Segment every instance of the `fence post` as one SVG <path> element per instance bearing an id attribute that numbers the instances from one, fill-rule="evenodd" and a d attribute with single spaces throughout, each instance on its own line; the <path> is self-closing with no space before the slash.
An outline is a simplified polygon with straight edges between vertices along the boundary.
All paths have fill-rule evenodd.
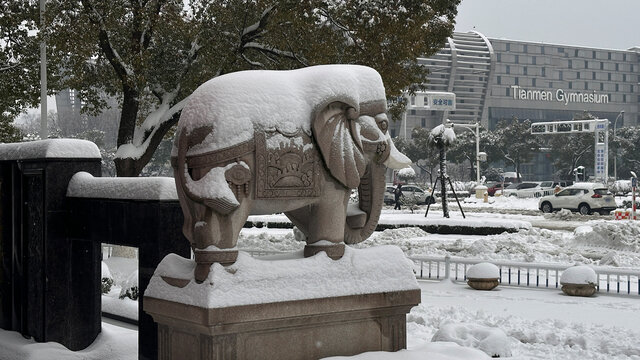
<path id="1" fill-rule="evenodd" d="M 451 259 L 449 255 L 446 255 L 445 258 L 445 275 L 444 279 L 450 279 L 450 269 Z"/>

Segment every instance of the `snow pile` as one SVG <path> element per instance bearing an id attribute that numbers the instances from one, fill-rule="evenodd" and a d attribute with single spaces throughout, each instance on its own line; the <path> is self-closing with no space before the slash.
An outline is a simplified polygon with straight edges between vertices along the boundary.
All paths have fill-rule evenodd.
<path id="1" fill-rule="evenodd" d="M 255 129 L 276 129 L 283 133 L 289 134 L 301 129 L 309 135 L 311 131 L 311 119 L 316 111 L 334 101 L 346 102 L 360 113 L 360 104 L 379 102 L 384 112 L 386 108 L 386 99 L 383 82 L 379 74 L 373 69 L 364 66 L 348 65 L 322 65 L 287 71 L 242 71 L 219 76 L 206 82 L 193 92 L 188 103 L 183 109 L 176 133 L 183 131 L 189 133 L 196 128 L 213 127 L 201 144 L 192 147 L 186 155 L 190 156 L 228 147 L 252 139 Z M 175 146 L 172 151 L 172 156 L 178 155 Z"/>
<path id="2" fill-rule="evenodd" d="M 475 348 L 482 351 L 491 357 L 511 357 L 511 348 L 510 343 L 512 340 L 500 329 L 472 323 L 448 323 L 441 326 L 432 338 L 432 342 L 444 341 L 449 342 L 453 342 L 465 347 Z"/>
<path id="3" fill-rule="evenodd" d="M 570 209 L 562 209 L 557 212 L 553 213 L 548 213 L 544 214 L 545 219 L 549 219 L 566 221 L 573 220 L 578 216 L 582 216 L 583 215 L 578 215 L 574 216 Z"/>
<path id="4" fill-rule="evenodd" d="M 560 280 L 560 284 L 590 284 L 595 285 L 597 282 L 597 275 L 595 271 L 591 268 L 587 266 L 583 265 L 571 267 L 562 272 Z"/>
<path id="5" fill-rule="evenodd" d="M 640 221 L 635 221 L 615 220 L 613 221 L 589 221 L 587 225 L 578 227 L 574 230 L 575 240 L 576 244 L 595 246 L 611 249 L 635 252 L 640 252 Z"/>
<path id="6" fill-rule="evenodd" d="M 15 160 L 34 159 L 57 158 L 99 159 L 101 159 L 100 151 L 94 143 L 86 140 L 72 139 L 48 139 L 29 142 L 0 144 L 0 160 Z"/>
<path id="7" fill-rule="evenodd" d="M 465 276 L 469 279 L 495 279 L 499 278 L 499 269 L 496 265 L 489 263 L 486 262 L 482 263 L 475 264 L 469 267 Z"/>
<path id="8" fill-rule="evenodd" d="M 138 300 L 139 287 L 138 286 L 138 270 L 133 271 L 127 278 L 125 282 L 121 284 L 121 288 L 119 298 L 120 299 L 128 298 L 134 300 Z"/>
<path id="9" fill-rule="evenodd" d="M 45 359 L 66 360 L 101 360 L 105 359 L 134 360 L 138 359 L 138 331 L 106 323 L 102 323 L 102 329 L 93 343 L 84 350 L 76 351 L 71 351 L 57 342 L 38 343 L 31 339 L 24 339 L 19 332 L 0 330 L 0 359 L 5 360 Z"/>
<path id="10" fill-rule="evenodd" d="M 239 253 L 237 261 L 233 265 L 226 267 L 214 262 L 207 279 L 201 285 L 194 282 L 192 272 L 188 278 L 190 282 L 183 288 L 173 287 L 162 280 L 162 276 L 176 277 L 188 271 L 187 262 L 182 260 L 176 261 L 176 255 L 165 257 L 158 266 L 145 293 L 146 296 L 208 308 L 218 308 L 222 307 L 320 298 L 392 291 L 412 290 L 418 288 L 411 262 L 407 260 L 399 248 L 392 246 L 383 246 L 369 249 L 354 249 L 346 247 L 344 256 L 338 260 L 332 260 L 323 252 L 308 258 L 303 258 L 300 251 L 295 258 L 280 260 L 263 260 L 254 258 L 243 252 Z"/>
<path id="11" fill-rule="evenodd" d="M 77 172 L 72 178 L 68 185 L 67 192 L 67 197 L 90 198 L 118 199 L 141 200 L 178 200 L 174 178 L 167 177 L 94 177 L 90 174 L 86 172 Z"/>
<path id="12" fill-rule="evenodd" d="M 323 360 L 341 360 L 345 359 L 358 360 L 449 360 L 476 360 L 489 359 L 491 358 L 481 351 L 472 348 L 464 347 L 452 342 L 437 342 L 433 343 L 428 343 L 414 349 L 407 349 L 394 352 L 367 352 L 362 354 L 351 356 L 339 356 L 323 358 Z"/>
<path id="13" fill-rule="evenodd" d="M 277 229 L 257 228 L 243 228 L 240 233 L 237 245 L 239 249 L 267 251 L 272 252 L 288 252 L 300 250 L 305 246 L 305 242 L 304 234 L 298 230 L 299 235 L 295 235 L 295 229 Z"/>

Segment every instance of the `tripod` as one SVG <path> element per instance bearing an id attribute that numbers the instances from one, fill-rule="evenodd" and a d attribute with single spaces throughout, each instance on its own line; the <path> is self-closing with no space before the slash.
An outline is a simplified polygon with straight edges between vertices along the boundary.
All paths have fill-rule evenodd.
<path id="1" fill-rule="evenodd" d="M 449 183 L 450 187 L 458 205 L 464 219 L 466 217 L 458 199 L 457 195 L 451 181 L 449 176 L 445 176 L 445 180 Z M 431 195 L 430 194 L 431 199 L 434 199 L 433 195 L 435 190 L 435 186 L 441 178 L 442 175 L 439 174 L 436 178 L 433 184 L 432 188 Z M 441 189 L 443 199 L 446 201 L 446 189 Z M 427 208 L 425 214 L 426 218 L 432 201 L 428 201 L 428 203 Z"/>

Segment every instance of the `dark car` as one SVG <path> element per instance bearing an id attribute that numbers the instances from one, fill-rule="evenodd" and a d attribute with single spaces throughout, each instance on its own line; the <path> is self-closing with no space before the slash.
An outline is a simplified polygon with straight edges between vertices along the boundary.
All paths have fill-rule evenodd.
<path id="1" fill-rule="evenodd" d="M 502 189 L 503 183 L 499 182 L 500 183 L 489 184 L 492 186 L 488 186 L 487 192 L 489 196 L 494 196 L 496 191 Z M 508 182 L 505 182 L 504 185 L 506 187 L 512 184 Z"/>

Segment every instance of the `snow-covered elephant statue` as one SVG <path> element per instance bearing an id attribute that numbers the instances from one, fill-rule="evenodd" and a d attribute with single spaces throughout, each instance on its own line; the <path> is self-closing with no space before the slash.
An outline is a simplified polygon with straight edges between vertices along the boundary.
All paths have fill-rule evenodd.
<path id="1" fill-rule="evenodd" d="M 372 68 L 350 65 L 324 65 L 289 71 L 244 71 L 216 77 L 196 89 L 181 114 L 172 152 L 172 161 L 179 198 L 185 218 L 183 232 L 191 243 L 196 260 L 195 278 L 200 283 L 207 277 L 212 263 L 230 264 L 236 261 L 238 235 L 249 215 L 283 212 L 306 236 L 305 257 L 322 251 L 335 260 L 344 254 L 344 245 L 363 241 L 373 232 L 378 222 L 385 189 L 385 168 L 405 168 L 411 161 L 396 149 L 388 133 L 385 91 L 380 75 Z M 351 190 L 358 188 L 359 202 L 349 204 Z"/>

